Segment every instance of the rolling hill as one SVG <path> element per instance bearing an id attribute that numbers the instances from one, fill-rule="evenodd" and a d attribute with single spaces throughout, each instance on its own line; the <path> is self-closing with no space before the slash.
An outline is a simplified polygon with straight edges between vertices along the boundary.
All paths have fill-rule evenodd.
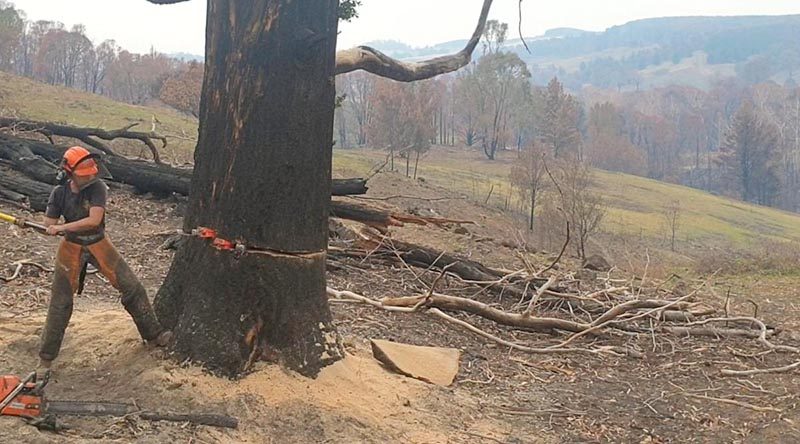
<path id="1" fill-rule="evenodd" d="M 516 53 L 531 66 L 536 83 L 545 83 L 556 74 L 571 88 L 576 90 L 588 85 L 603 88 L 649 88 L 668 83 L 699 87 L 708 87 L 720 78 L 737 76 L 746 83 L 756 83 L 770 79 L 780 83 L 794 82 L 794 73 L 800 66 L 800 15 L 780 16 L 692 17 L 678 17 L 643 19 L 612 27 L 603 32 L 591 32 L 567 28 L 554 29 L 541 36 L 525 38 L 531 52 L 526 51 L 520 39 L 510 39 L 506 44 L 506 49 Z M 369 43 L 395 57 L 410 59 L 417 59 L 453 52 L 463 47 L 465 40 L 458 40 L 422 48 L 413 48 L 398 42 L 377 41 Z M 676 78 L 675 71 L 681 71 L 682 75 Z"/>
<path id="2" fill-rule="evenodd" d="M 697 190 L 624 174 L 597 171 L 594 190 L 601 194 L 610 206 L 603 230 L 613 234 L 658 238 L 663 236 L 662 209 L 667 202 L 680 199 L 684 214 L 681 225 L 681 239 L 703 245 L 727 245 L 745 248 L 769 240 L 800 242 L 800 215 L 748 204 L 708 194 Z M 26 79 L 0 73 L 0 108 L 6 114 L 13 114 L 37 120 L 53 120 L 79 125 L 91 125 L 113 128 L 138 121 L 149 126 L 153 115 L 159 120 L 158 130 L 167 134 L 196 134 L 197 120 L 165 107 L 134 106 L 113 101 L 103 97 L 70 89 L 42 84 Z M 445 147 L 434 147 L 428 156 L 421 161 L 419 174 L 430 184 L 458 192 L 469 198 L 483 202 L 491 187 L 496 187 L 489 200 L 490 207 L 499 208 L 509 193 L 508 174 L 516 153 L 504 152 L 498 161 L 486 161 L 479 152 Z M 364 175 L 385 159 L 385 151 L 360 149 L 356 150 L 334 150 L 334 173 L 340 175 Z M 191 159 L 194 141 L 174 137 L 163 155 L 168 161 L 183 162 Z"/>

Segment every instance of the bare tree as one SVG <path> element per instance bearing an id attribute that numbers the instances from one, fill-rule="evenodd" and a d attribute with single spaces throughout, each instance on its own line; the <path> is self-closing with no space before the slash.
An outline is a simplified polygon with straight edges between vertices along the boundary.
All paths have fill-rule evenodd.
<path id="1" fill-rule="evenodd" d="M 474 73 L 476 63 L 472 63 L 457 74 L 453 89 L 454 99 L 455 118 L 458 129 L 464 143 L 469 147 L 474 145 L 477 137 L 478 115 L 482 106 L 482 98 L 475 92 L 478 91 L 477 79 Z"/>
<path id="2" fill-rule="evenodd" d="M 119 50 L 114 40 L 105 40 L 93 50 L 88 52 L 84 60 L 83 70 L 84 86 L 84 90 L 94 93 L 101 93 L 101 88 L 109 68 L 113 64 L 117 57 Z"/>
<path id="3" fill-rule="evenodd" d="M 671 251 L 676 251 L 675 246 L 676 236 L 677 232 L 680 227 L 682 209 L 681 208 L 681 202 L 678 200 L 674 200 L 666 205 L 663 210 L 662 216 L 664 220 L 670 240 Z"/>
<path id="4" fill-rule="evenodd" d="M 546 182 L 545 159 L 546 153 L 538 144 L 533 144 L 521 152 L 519 162 L 515 163 L 511 171 L 511 179 L 512 185 L 516 187 L 521 191 L 523 196 L 529 203 L 529 230 L 533 232 L 534 228 L 535 215 L 537 199 L 545 188 Z"/>
<path id="5" fill-rule="evenodd" d="M 528 79 L 530 75 L 526 65 L 516 54 L 500 52 L 484 56 L 479 62 L 474 72 L 475 80 L 471 83 L 476 89 L 472 93 L 476 95 L 478 134 L 485 155 L 491 160 L 495 159 L 497 151 L 506 145 L 508 122 L 512 104 L 515 98 L 525 95 L 528 88 Z"/>
<path id="6" fill-rule="evenodd" d="M 591 236 L 598 230 L 607 210 L 607 206 L 599 195 L 591 191 L 591 170 L 585 165 L 574 159 L 563 159 L 554 163 L 555 168 L 551 170 L 545 165 L 559 195 L 561 207 L 575 234 L 575 246 L 577 254 L 583 261 L 586 257 L 586 247 Z"/>
<path id="7" fill-rule="evenodd" d="M 376 76 L 363 72 L 356 72 L 342 76 L 342 91 L 345 95 L 344 110 L 352 115 L 357 125 L 356 136 L 356 144 L 363 147 L 367 142 L 367 127 L 369 126 L 372 113 L 372 106 L 371 99 L 375 84 Z"/>
<path id="8" fill-rule="evenodd" d="M 483 55 L 492 54 L 497 54 L 501 49 L 507 38 L 508 30 L 508 24 L 500 22 L 496 20 L 489 20 L 486 25 L 483 37 Z"/>
<path id="9" fill-rule="evenodd" d="M 368 134 L 373 143 L 386 147 L 390 152 L 391 169 L 394 169 L 393 160 L 396 153 L 406 160 L 406 176 L 411 177 L 410 167 L 411 159 L 416 155 L 414 176 L 421 155 L 428 150 L 436 133 L 434 122 L 430 117 L 438 106 L 438 96 L 433 91 L 433 84 L 429 82 L 406 84 L 381 79 L 376 84 L 373 98 L 373 114 L 368 127 Z"/>
<path id="10" fill-rule="evenodd" d="M 4 0 L 0 0 L 0 69 L 5 70 L 9 70 L 13 65 L 15 54 L 21 42 L 21 39 L 24 33 L 25 23 L 20 11 L 16 10 L 13 5 Z"/>

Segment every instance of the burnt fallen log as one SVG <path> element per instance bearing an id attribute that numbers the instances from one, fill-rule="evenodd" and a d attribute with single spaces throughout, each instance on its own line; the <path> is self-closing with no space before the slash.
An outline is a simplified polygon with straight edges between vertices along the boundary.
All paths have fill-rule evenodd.
<path id="1" fill-rule="evenodd" d="M 470 224 L 475 224 L 471 221 L 436 217 L 429 217 L 413 215 L 394 211 L 390 209 L 359 202 L 359 203 L 337 199 L 331 201 L 331 208 L 330 212 L 332 217 L 360 222 L 375 229 L 384 234 L 388 232 L 389 228 L 394 226 L 401 227 L 407 224 L 412 224 L 424 226 L 435 226 L 444 228 L 455 225 Z"/>
<path id="2" fill-rule="evenodd" d="M 169 194 L 174 193 L 185 195 L 190 194 L 192 169 L 178 168 L 163 164 L 156 164 L 147 161 L 130 159 L 120 156 L 103 156 L 103 163 L 113 177 L 113 181 L 131 185 L 140 192 L 146 193 Z M 13 169 L 23 173 L 36 180 L 51 184 L 55 183 L 56 166 L 60 161 L 67 147 L 54 145 L 0 133 L 0 158 L 6 159 L 13 163 Z M 365 179 L 353 178 L 349 179 L 333 179 L 332 184 L 332 195 L 339 196 L 365 194 L 368 190 Z"/>
<path id="3" fill-rule="evenodd" d="M 10 137 L 0 134 L 0 158 L 8 160 L 12 164 L 14 169 L 37 181 L 51 184 L 55 184 L 57 171 L 56 164 L 46 158 L 36 155 L 31 149 L 32 147 L 28 140 Z"/>
<path id="4" fill-rule="evenodd" d="M 505 277 L 505 273 L 489 268 L 478 262 L 430 248 L 406 242 L 395 240 L 384 242 L 386 251 L 395 251 L 406 262 L 413 265 L 441 270 L 445 269 L 449 272 L 458 276 L 465 281 L 489 283 Z"/>
<path id="5" fill-rule="evenodd" d="M 362 195 L 367 193 L 368 189 L 367 184 L 367 180 L 362 178 L 348 178 L 346 179 L 332 179 L 331 190 L 331 196 L 338 196 Z"/>
<path id="6" fill-rule="evenodd" d="M 9 128 L 19 131 L 35 132 L 43 135 L 53 142 L 53 136 L 67 137 L 76 139 L 109 155 L 118 156 L 107 145 L 99 140 L 111 141 L 119 138 L 142 141 L 149 149 L 156 164 L 161 163 L 159 153 L 153 140 L 157 140 L 161 142 L 163 148 L 167 147 L 167 138 L 153 131 L 149 132 L 130 131 L 140 123 L 134 123 L 118 129 L 110 130 L 88 127 L 79 127 L 51 122 L 46 122 L 6 117 L 0 117 L 0 128 Z"/>
<path id="7" fill-rule="evenodd" d="M 0 165 L 0 190 L 4 190 L 1 194 L 6 198 L 16 202 L 21 202 L 20 196 L 26 197 L 29 207 L 37 211 L 44 211 L 46 207 L 52 187 L 51 185 L 38 181 L 32 179 L 27 176 L 4 165 Z"/>

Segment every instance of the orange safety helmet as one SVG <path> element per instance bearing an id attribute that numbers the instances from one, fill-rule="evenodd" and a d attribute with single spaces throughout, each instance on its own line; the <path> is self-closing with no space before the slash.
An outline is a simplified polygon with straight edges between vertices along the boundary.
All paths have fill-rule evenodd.
<path id="1" fill-rule="evenodd" d="M 79 146 L 75 146 L 68 149 L 63 156 L 62 168 L 68 173 L 75 176 L 83 176 L 98 175 L 98 168 L 97 163 L 94 159 L 94 155 L 84 148 Z"/>

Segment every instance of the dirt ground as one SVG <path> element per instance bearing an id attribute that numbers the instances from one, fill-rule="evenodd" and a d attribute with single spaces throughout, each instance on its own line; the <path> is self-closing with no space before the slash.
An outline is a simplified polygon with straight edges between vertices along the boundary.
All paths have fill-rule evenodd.
<path id="1" fill-rule="evenodd" d="M 745 378 L 720 377 L 720 368 L 772 367 L 792 363 L 791 356 L 758 353 L 764 350 L 749 340 L 665 337 L 614 340 L 644 351 L 645 358 L 574 355 L 533 355 L 509 350 L 424 314 L 394 314 L 363 305 L 332 303 L 332 309 L 349 357 L 323 371 L 316 380 L 307 379 L 272 365 L 259 364 L 253 373 L 236 382 L 205 375 L 199 368 L 174 362 L 161 351 L 142 346 L 114 291 L 100 276 L 90 276 L 85 294 L 77 297 L 75 311 L 48 395 L 54 399 L 129 401 L 153 410 L 226 413 L 240 418 L 240 428 L 233 430 L 124 418 L 63 418 L 71 428 L 61 435 L 38 431 L 16 418 L 0 418 L 0 442 L 59 443 L 63 442 L 312 443 L 420 443 L 681 442 L 800 442 L 798 394 L 800 383 L 794 372 Z M 370 201 L 418 214 L 476 221 L 461 231 L 406 226 L 393 231 L 397 238 L 465 255 L 496 267 L 519 269 L 519 261 L 511 247 L 520 235 L 514 217 L 426 184 L 391 174 L 380 174 L 370 181 L 370 198 L 401 195 L 444 200 L 396 199 Z M 108 221 L 110 236 L 153 296 L 166 272 L 172 253 L 158 248 L 168 235 L 180 226 L 182 199 L 133 195 L 127 188 L 113 188 Z M 0 286 L 0 372 L 22 374 L 34 369 L 40 331 L 46 311 L 50 274 L 34 266 L 23 266 L 17 278 Z M 709 293 L 707 303 L 722 309 L 727 288 L 737 288 L 729 312 L 750 316 L 757 303 L 760 317 L 784 330 L 775 342 L 796 345 L 800 337 L 795 297 L 798 278 L 716 277 L 713 283 L 719 297 Z M 462 352 L 459 375 L 452 387 L 438 387 L 391 373 L 371 357 L 368 341 L 373 337 L 421 345 L 458 347 Z M 354 261 L 331 264 L 328 285 L 374 298 L 409 295 L 423 290 L 433 276 L 382 263 L 361 263 Z M 56 240 L 8 225 L 0 226 L 0 276 L 12 276 L 20 259 L 51 266 Z M 494 334 L 528 345 L 547 346 L 565 338 L 515 331 L 472 317 L 459 316 Z M 495 294 L 478 294 L 476 298 L 505 307 L 512 303 Z M 547 262 L 548 253 L 530 255 L 529 260 Z M 443 282 L 448 291 L 464 291 L 451 282 Z M 564 267 L 576 266 L 574 259 L 567 258 Z M 0 211 L 18 211 L 0 204 Z"/>

